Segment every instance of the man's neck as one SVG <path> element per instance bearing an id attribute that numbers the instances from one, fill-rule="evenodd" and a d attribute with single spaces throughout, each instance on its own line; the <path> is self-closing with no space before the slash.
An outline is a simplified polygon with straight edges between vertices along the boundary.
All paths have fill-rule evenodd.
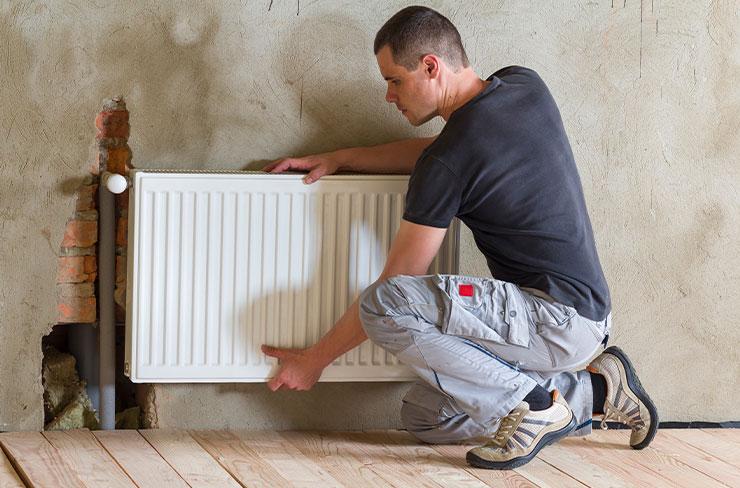
<path id="1" fill-rule="evenodd" d="M 445 88 L 440 106 L 439 114 L 446 122 L 453 112 L 464 105 L 477 95 L 491 82 L 480 79 L 472 69 L 467 68 L 460 73 L 452 75 Z"/>

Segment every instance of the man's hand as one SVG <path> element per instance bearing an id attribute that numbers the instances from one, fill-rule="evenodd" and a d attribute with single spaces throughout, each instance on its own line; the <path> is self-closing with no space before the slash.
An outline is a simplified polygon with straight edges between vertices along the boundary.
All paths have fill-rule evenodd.
<path id="1" fill-rule="evenodd" d="M 304 179 L 304 183 L 309 184 L 315 182 L 323 176 L 335 173 L 339 169 L 340 165 L 338 161 L 329 153 L 313 155 L 298 158 L 285 158 L 276 160 L 264 167 L 263 171 L 274 173 L 279 173 L 290 170 L 294 170 L 309 171 L 309 173 Z"/>
<path id="2" fill-rule="evenodd" d="M 283 387 L 290 389 L 305 391 L 310 389 L 319 379 L 325 365 L 319 361 L 317 357 L 311 353 L 311 349 L 286 349 L 263 345 L 262 344 L 261 351 L 268 356 L 278 358 L 279 362 L 279 368 L 278 373 L 266 384 L 273 392 Z"/>

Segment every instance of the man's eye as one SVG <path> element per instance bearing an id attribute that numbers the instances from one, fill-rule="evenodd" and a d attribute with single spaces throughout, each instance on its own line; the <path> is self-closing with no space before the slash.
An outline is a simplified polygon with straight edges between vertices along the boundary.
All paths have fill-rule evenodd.
<path id="1" fill-rule="evenodd" d="M 400 85 L 400 80 L 393 80 L 392 83 L 396 86 Z"/>

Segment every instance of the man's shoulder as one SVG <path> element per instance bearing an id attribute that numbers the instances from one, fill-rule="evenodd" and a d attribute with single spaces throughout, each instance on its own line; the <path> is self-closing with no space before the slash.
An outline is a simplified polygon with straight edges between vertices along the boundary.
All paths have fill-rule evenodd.
<path id="1" fill-rule="evenodd" d="M 511 78 L 530 79 L 541 81 L 541 78 L 535 70 L 525 67 L 516 65 L 512 65 L 500 69 L 493 73 L 488 79 L 490 80 L 496 77 L 503 81 Z"/>

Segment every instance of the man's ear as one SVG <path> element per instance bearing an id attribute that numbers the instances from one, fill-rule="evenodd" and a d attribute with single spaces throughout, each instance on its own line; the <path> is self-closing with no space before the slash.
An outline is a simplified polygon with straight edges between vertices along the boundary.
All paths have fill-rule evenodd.
<path id="1" fill-rule="evenodd" d="M 422 59 L 422 63 L 425 73 L 431 78 L 435 78 L 439 75 L 440 65 L 440 61 L 438 57 L 432 54 L 426 54 Z"/>

